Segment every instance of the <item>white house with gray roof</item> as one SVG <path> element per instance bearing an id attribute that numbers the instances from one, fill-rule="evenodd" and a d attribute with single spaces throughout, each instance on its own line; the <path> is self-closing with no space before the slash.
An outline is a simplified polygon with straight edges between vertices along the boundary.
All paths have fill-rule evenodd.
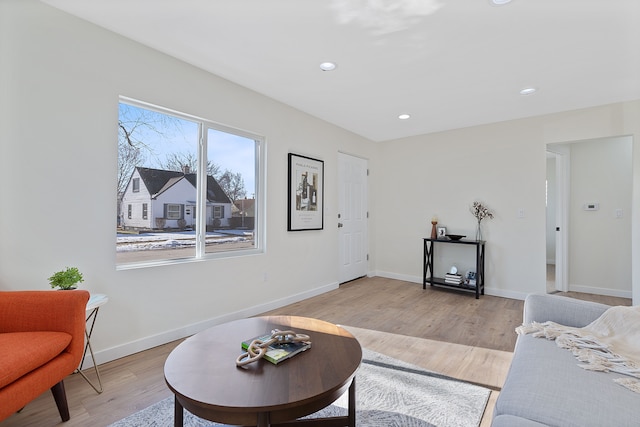
<path id="1" fill-rule="evenodd" d="M 195 225 L 196 217 L 196 174 L 139 167 L 136 167 L 131 177 L 124 193 L 121 205 L 120 222 L 125 229 L 148 229 L 189 227 Z M 207 193 L 206 224 L 208 228 L 229 226 L 229 220 L 232 215 L 232 202 L 212 176 L 207 176 Z"/>

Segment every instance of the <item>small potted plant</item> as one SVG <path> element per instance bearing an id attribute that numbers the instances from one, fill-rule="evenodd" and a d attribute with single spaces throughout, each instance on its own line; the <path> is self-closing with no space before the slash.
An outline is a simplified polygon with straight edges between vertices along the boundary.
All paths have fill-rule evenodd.
<path id="1" fill-rule="evenodd" d="M 52 288 L 58 288 L 62 290 L 66 290 L 73 289 L 77 288 L 78 283 L 80 283 L 84 281 L 82 273 L 80 273 L 77 267 L 68 267 L 64 270 L 62 270 L 55 273 L 48 279 L 50 284 Z"/>

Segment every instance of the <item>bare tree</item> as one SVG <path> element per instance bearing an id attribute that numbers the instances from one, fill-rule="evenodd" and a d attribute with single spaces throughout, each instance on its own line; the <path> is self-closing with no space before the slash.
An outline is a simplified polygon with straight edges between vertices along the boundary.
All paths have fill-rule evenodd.
<path id="1" fill-rule="evenodd" d="M 227 169 L 224 173 L 217 177 L 214 176 L 219 184 L 223 190 L 231 200 L 233 202 L 239 199 L 246 197 L 246 191 L 244 185 L 244 180 L 240 173 L 234 173 Z"/>
<path id="2" fill-rule="evenodd" d="M 121 103 L 119 111 L 118 130 L 118 172 L 117 183 L 118 201 L 124 192 L 135 167 L 141 165 L 150 157 L 157 157 L 152 144 L 148 143 L 150 135 L 154 135 L 159 138 L 169 139 L 175 135 L 183 134 L 181 121 L 176 117 Z"/>
<path id="3" fill-rule="evenodd" d="M 117 187 L 119 198 L 123 195 L 129 180 L 136 166 L 143 163 L 145 158 L 142 150 L 123 141 L 119 141 L 118 148 L 118 164 Z"/>
<path id="4" fill-rule="evenodd" d="M 196 173 L 198 169 L 198 158 L 196 153 L 172 153 L 167 156 L 162 164 L 163 169 L 183 172 L 186 165 L 191 173 Z M 214 178 L 220 174 L 220 166 L 208 160 L 207 165 L 207 175 L 213 176 Z"/>

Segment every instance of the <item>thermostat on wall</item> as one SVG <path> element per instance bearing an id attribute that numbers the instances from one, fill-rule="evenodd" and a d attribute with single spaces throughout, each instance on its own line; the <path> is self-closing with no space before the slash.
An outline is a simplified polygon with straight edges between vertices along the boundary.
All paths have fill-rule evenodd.
<path id="1" fill-rule="evenodd" d="M 583 210 L 588 211 L 595 211 L 599 210 L 599 203 L 595 202 L 591 202 L 593 203 L 585 203 L 583 206 Z"/>

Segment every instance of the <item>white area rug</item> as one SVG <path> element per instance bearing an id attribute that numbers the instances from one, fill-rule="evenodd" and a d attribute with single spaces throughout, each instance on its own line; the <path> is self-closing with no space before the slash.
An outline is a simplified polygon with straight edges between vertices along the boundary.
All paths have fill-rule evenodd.
<path id="1" fill-rule="evenodd" d="M 356 423 L 358 427 L 476 427 L 480 424 L 490 393 L 488 389 L 440 375 L 366 349 L 363 349 L 363 362 L 356 376 Z M 110 427 L 173 427 L 173 396 L 149 407 L 111 425 Z M 347 401 L 347 393 L 330 406 L 310 416 L 315 417 L 346 415 Z M 184 423 L 185 427 L 219 427 L 224 425 L 197 418 L 185 410 Z"/>

